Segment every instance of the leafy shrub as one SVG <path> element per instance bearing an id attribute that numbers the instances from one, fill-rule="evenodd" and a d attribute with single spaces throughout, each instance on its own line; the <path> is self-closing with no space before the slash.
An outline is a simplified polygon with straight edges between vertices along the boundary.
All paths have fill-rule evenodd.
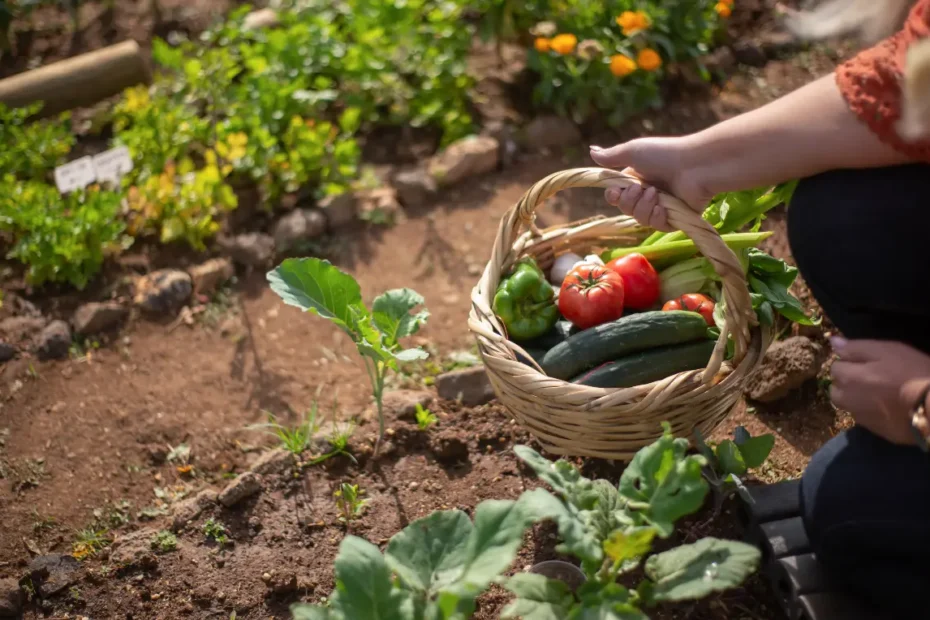
<path id="1" fill-rule="evenodd" d="M 373 544 L 351 535 L 343 540 L 335 563 L 336 587 L 326 606 L 293 605 L 294 620 L 338 620 L 387 616 L 401 620 L 465 620 L 475 611 L 475 599 L 492 583 L 502 583 L 518 597 L 504 611 L 502 617 L 521 617 L 527 620 L 550 618 L 603 618 L 607 620 L 649 620 L 642 610 L 660 603 L 697 599 L 738 585 L 758 567 L 760 551 L 744 543 L 708 538 L 650 556 L 653 539 L 671 537 L 677 520 L 700 509 L 709 489 L 700 472 L 705 461 L 700 455 L 686 456 L 687 440 L 673 438 L 667 427 L 663 438 L 639 452 L 623 474 L 618 487 L 605 480 L 587 480 L 567 461 L 552 463 L 525 446 L 516 447 L 517 455 L 554 489 L 558 497 L 541 488 L 526 492 L 517 500 L 487 500 L 477 505 L 473 522 L 460 510 L 438 511 L 411 524 L 391 538 L 383 556 Z M 515 560 L 525 531 L 530 524 L 550 518 L 557 523 L 562 542 L 557 551 L 579 557 L 587 581 L 573 594 L 565 583 L 536 574 L 522 573 L 506 579 L 501 576 Z M 645 578 L 634 591 L 620 584 L 617 578 L 638 568 L 645 560 Z"/>
<path id="2" fill-rule="evenodd" d="M 609 113 L 608 121 L 615 125 L 647 107 L 660 105 L 659 83 L 668 64 L 694 61 L 707 53 L 723 16 L 728 15 L 731 1 L 695 0 L 640 1 L 620 0 L 597 2 L 590 0 L 553 0 L 548 7 L 548 21 L 541 21 L 532 27 L 531 34 L 535 37 L 528 63 L 541 77 L 534 96 L 537 103 L 582 122 L 596 112 Z M 539 5 L 530 3 L 527 8 L 539 12 Z"/>
<path id="3" fill-rule="evenodd" d="M 21 108 L 11 109 L 0 102 L 0 164 L 0 177 L 10 175 L 24 179 L 42 179 L 58 165 L 62 163 L 74 144 L 74 138 L 70 131 L 69 116 L 64 114 L 54 121 L 41 121 L 29 122 L 30 118 L 41 109 L 42 103 Z"/>
<path id="4" fill-rule="evenodd" d="M 120 194 L 93 187 L 61 196 L 55 187 L 41 182 L 20 182 L 8 174 L 0 182 L 0 230 L 12 237 L 12 247 L 7 256 L 27 265 L 27 281 L 37 286 L 47 282 L 66 282 L 82 290 L 99 270 L 107 253 L 120 250 L 125 226 L 119 217 Z"/>

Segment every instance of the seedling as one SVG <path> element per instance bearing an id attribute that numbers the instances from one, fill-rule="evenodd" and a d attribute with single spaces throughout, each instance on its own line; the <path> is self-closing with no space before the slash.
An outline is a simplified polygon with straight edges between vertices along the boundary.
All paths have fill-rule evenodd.
<path id="1" fill-rule="evenodd" d="M 416 620 L 424 618 L 464 619 L 474 614 L 476 598 L 493 583 L 501 582 L 518 597 L 504 611 L 502 617 L 540 620 L 546 618 L 603 618 L 607 620 L 648 620 L 642 609 L 659 603 L 696 599 L 740 584 L 758 566 L 760 551 L 743 543 L 708 538 L 649 556 L 654 538 L 670 538 L 677 520 L 701 508 L 709 487 L 700 474 L 705 461 L 701 455 L 687 455 L 688 441 L 674 438 L 667 427 L 662 439 L 638 453 L 615 487 L 609 480 L 587 480 L 567 461 L 550 462 L 526 446 L 515 447 L 516 454 L 556 491 L 557 496 L 541 488 L 526 492 L 516 501 L 492 500 L 481 502 L 475 509 L 473 522 L 460 510 L 438 511 L 407 526 L 390 540 L 383 556 L 373 544 L 351 535 L 343 539 L 335 565 L 336 587 L 325 606 L 293 605 L 294 620 L 342 620 L 377 617 Z M 557 551 L 577 557 L 588 581 L 573 594 L 563 582 L 523 572 L 505 580 L 502 576 L 515 560 L 526 530 L 533 523 L 548 519 L 556 521 L 562 542 Z M 645 560 L 645 578 L 634 591 L 617 582 L 618 576 L 635 570 Z"/>
<path id="2" fill-rule="evenodd" d="M 715 497 L 714 508 L 714 515 L 718 515 L 726 499 L 738 492 L 745 501 L 752 503 L 753 499 L 741 479 L 749 470 L 758 468 L 765 462 L 774 446 L 775 438 L 770 434 L 753 437 L 742 425 L 734 429 L 734 440 L 725 440 L 714 446 L 708 445 L 698 428 L 694 432 L 694 441 L 698 449 L 707 461 L 707 465 L 704 469 L 704 476 L 713 488 Z"/>
<path id="3" fill-rule="evenodd" d="M 183 465 L 188 463 L 190 457 L 191 449 L 189 445 L 185 443 L 182 443 L 177 446 L 169 446 L 169 452 L 166 458 L 167 462 L 176 462 Z"/>
<path id="4" fill-rule="evenodd" d="M 309 448 L 313 437 L 320 427 L 317 422 L 318 408 L 315 402 L 302 420 L 297 426 L 290 428 L 280 424 L 272 413 L 265 412 L 269 421 L 265 424 L 257 424 L 246 427 L 250 430 L 260 430 L 278 438 L 282 447 L 295 455 L 299 455 Z"/>
<path id="5" fill-rule="evenodd" d="M 305 463 L 309 466 L 316 465 L 336 456 L 341 455 L 345 456 L 357 464 L 357 461 L 351 453 L 349 449 L 349 441 L 355 430 L 355 424 L 351 422 L 340 426 L 336 422 L 334 417 L 332 433 L 327 440 L 331 448 L 330 451 L 313 458 Z"/>
<path id="6" fill-rule="evenodd" d="M 340 513 L 339 520 L 348 525 L 351 521 L 360 517 L 369 500 L 361 498 L 366 492 L 357 485 L 342 483 L 339 488 L 334 493 L 337 507 Z"/>
<path id="7" fill-rule="evenodd" d="M 165 530 L 161 530 L 152 538 L 151 545 L 152 549 L 165 553 L 176 550 L 178 542 L 176 537 L 172 532 Z"/>
<path id="8" fill-rule="evenodd" d="M 288 259 L 267 275 L 271 287 L 286 303 L 328 319 L 349 336 L 355 344 L 368 373 L 377 410 L 380 432 L 373 452 L 376 457 L 383 437 L 385 426 L 382 401 L 386 377 L 389 371 L 398 371 L 398 363 L 425 359 L 429 354 L 421 348 L 402 349 L 399 340 L 415 334 L 428 319 L 429 313 L 424 309 L 412 314 L 410 313 L 424 303 L 424 298 L 411 289 L 392 289 L 375 298 L 370 311 L 363 303 L 359 284 L 352 276 L 338 269 L 327 261 L 316 258 Z"/>
<path id="9" fill-rule="evenodd" d="M 57 521 L 54 517 L 48 516 L 42 517 L 36 509 L 33 509 L 32 513 L 33 519 L 32 529 L 34 534 L 37 535 L 44 531 L 53 529 L 57 523 Z"/>
<path id="10" fill-rule="evenodd" d="M 111 541 L 107 538 L 105 529 L 86 528 L 77 532 L 77 536 L 75 541 L 72 545 L 72 555 L 75 559 L 82 560 L 92 556 L 102 549 L 109 545 Z"/>
<path id="11" fill-rule="evenodd" d="M 229 542 L 228 534 L 225 526 L 221 523 L 210 517 L 203 525 L 203 533 L 208 540 L 213 540 L 222 547 Z"/>
<path id="12" fill-rule="evenodd" d="M 416 403 L 416 420 L 419 430 L 426 431 L 438 421 L 437 416 L 428 409 L 425 409 L 420 403 Z"/>

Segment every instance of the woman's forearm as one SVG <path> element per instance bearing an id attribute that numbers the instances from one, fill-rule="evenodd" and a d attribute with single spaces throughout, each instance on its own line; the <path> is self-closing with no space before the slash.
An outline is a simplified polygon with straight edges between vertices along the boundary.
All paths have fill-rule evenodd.
<path id="1" fill-rule="evenodd" d="M 761 108 L 723 122 L 686 138 L 685 158 L 693 160 L 682 162 L 684 168 L 693 170 L 703 186 L 713 194 L 758 187 L 809 176 L 832 169 L 876 167 L 907 163 L 910 159 L 882 142 L 848 108 L 831 74 Z"/>

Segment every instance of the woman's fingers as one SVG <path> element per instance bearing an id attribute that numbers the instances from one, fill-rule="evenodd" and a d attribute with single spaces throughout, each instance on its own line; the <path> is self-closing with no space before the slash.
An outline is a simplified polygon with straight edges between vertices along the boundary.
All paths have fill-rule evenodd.
<path id="1" fill-rule="evenodd" d="M 665 209 L 658 204 L 658 190 L 652 186 L 645 187 L 638 184 L 634 184 L 625 189 L 611 188 L 605 191 L 605 198 L 608 203 L 616 207 L 623 213 L 634 218 L 641 224 L 662 231 L 668 231 L 672 230 L 669 226 Z"/>

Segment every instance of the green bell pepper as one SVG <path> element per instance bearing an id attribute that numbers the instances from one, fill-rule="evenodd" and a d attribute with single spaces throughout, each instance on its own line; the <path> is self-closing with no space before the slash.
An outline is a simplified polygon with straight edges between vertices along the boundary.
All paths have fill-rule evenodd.
<path id="1" fill-rule="evenodd" d="M 554 290 L 543 273 L 532 258 L 520 260 L 513 273 L 500 283 L 493 301 L 493 309 L 506 326 L 509 337 L 515 340 L 528 340 L 542 335 L 552 329 L 560 315 L 554 299 Z"/>

